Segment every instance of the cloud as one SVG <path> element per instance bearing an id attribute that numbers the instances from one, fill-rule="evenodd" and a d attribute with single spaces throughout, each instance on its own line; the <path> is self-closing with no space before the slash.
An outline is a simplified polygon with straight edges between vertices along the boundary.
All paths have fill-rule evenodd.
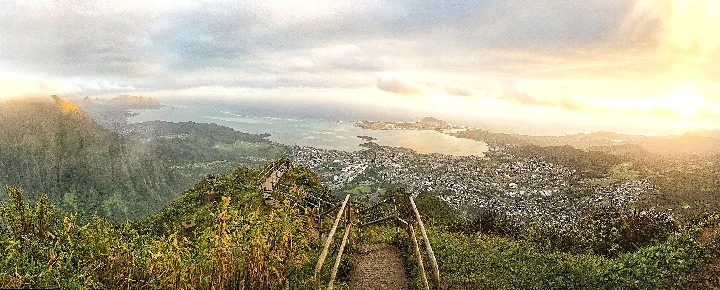
<path id="1" fill-rule="evenodd" d="M 426 88 L 426 86 L 418 83 L 410 82 L 401 79 L 396 76 L 378 76 L 377 81 L 377 88 L 383 91 L 397 94 L 408 95 L 418 95 L 424 92 Z"/>
<path id="2" fill-rule="evenodd" d="M 704 73 L 710 80 L 720 83 L 720 59 L 719 59 L 712 62 L 705 66 L 705 70 Z"/>
<path id="3" fill-rule="evenodd" d="M 1 57 L 12 60 L 16 66 L 40 68 L 50 73 L 82 75 L 125 75 L 136 78 L 153 77 L 176 70 L 191 70 L 208 66 L 237 67 L 247 60 L 269 52 L 285 52 L 290 55 L 306 48 L 325 46 L 329 43 L 350 43 L 359 44 L 389 39 L 421 43 L 421 49 L 431 53 L 454 48 L 524 49 L 535 47 L 543 51 L 549 48 L 563 48 L 596 41 L 611 31 L 625 12 L 626 1 L 584 1 L 580 3 L 561 1 L 545 1 L 539 3 L 516 0 L 495 0 L 451 3 L 435 1 L 371 1 L 360 3 L 329 1 L 290 2 L 286 1 L 229 2 L 181 1 L 174 5 L 161 4 L 161 0 L 147 3 L 116 4 L 110 1 L 50 2 L 39 1 L 24 5 L 4 2 L 0 15 L 0 31 L 14 41 L 3 41 L 0 45 Z M 398 47 L 388 46 L 374 56 L 401 54 L 408 57 L 422 56 L 422 50 L 397 51 Z M 335 60 L 335 64 L 355 68 L 376 69 L 361 57 L 356 60 Z"/>
<path id="4" fill-rule="evenodd" d="M 122 5 L 113 5 L 108 2 L 83 1 L 77 2 L 66 1 L 54 3 L 28 1 L 15 4 L 7 4 L 7 9 L 0 9 L 0 34 L 6 36 L 7 40 L 0 41 L 0 57 L 13 67 L 64 76 L 77 75 L 117 75 L 130 78 L 146 76 L 153 71 L 153 66 L 156 62 L 152 50 L 152 45 L 147 32 L 152 30 L 152 21 L 147 14 L 137 10 L 129 10 Z"/>
<path id="5" fill-rule="evenodd" d="M 663 33 L 665 49 L 674 57 L 681 57 L 683 61 L 701 64 L 705 64 L 710 61 L 715 60 L 720 56 L 720 40 L 717 35 L 720 35 L 720 2 L 712 0 L 689 1 L 673 0 L 667 0 L 670 7 L 670 14 L 666 22 L 667 29 Z"/>
<path id="6" fill-rule="evenodd" d="M 442 46 L 449 44 L 471 47 L 480 47 L 492 49 L 531 51 L 542 54 L 556 54 L 579 48 L 595 50 L 615 45 L 618 30 L 632 7 L 631 1 L 582 1 L 578 2 L 564 1 L 476 1 L 474 7 L 465 7 L 464 17 L 446 34 L 437 34 L 444 41 L 438 42 Z"/>
<path id="7" fill-rule="evenodd" d="M 638 49 L 651 51 L 655 49 L 661 41 L 664 23 L 670 8 L 663 1 L 651 0 L 637 0 L 631 12 L 627 17 L 624 23 L 620 27 L 620 36 L 628 42 L 634 49 Z"/>
<path id="8" fill-rule="evenodd" d="M 577 110 L 588 109 L 588 105 L 584 103 L 583 103 L 576 99 L 571 97 L 563 97 L 559 98 L 559 107 L 564 109 L 573 110 Z"/>
<path id="9" fill-rule="evenodd" d="M 502 94 L 498 96 L 499 99 L 519 105 L 529 105 L 549 107 L 567 110 L 601 109 L 571 96 L 564 96 L 560 94 L 556 94 L 552 97 L 539 97 L 531 94 L 525 91 L 520 90 L 513 85 L 505 85 Z"/>
<path id="10" fill-rule="evenodd" d="M 692 72 L 720 80 L 717 18 L 718 4 L 709 0 L 680 5 L 682 0 L 608 0 L 564 1 L 489 0 L 485 1 L 373 0 L 358 2 L 314 0 L 298 2 L 278 0 L 237 2 L 233 1 L 140 1 L 118 4 L 113 1 L 0 1 L 0 71 L 44 75 L 46 83 L 61 83 L 59 87 L 44 85 L 52 90 L 89 94 L 140 91 L 149 95 L 154 91 L 217 95 L 253 93 L 275 97 L 278 89 L 284 93 L 340 90 L 357 92 L 374 88 L 400 95 L 428 95 L 469 97 L 484 92 L 513 104 L 549 107 L 572 110 L 608 109 L 576 97 L 583 88 L 556 94 L 558 82 L 519 89 L 496 85 L 504 79 L 531 80 L 558 80 L 571 76 L 577 79 L 621 79 L 658 74 L 679 66 L 678 75 Z M 43 86 L 30 82 L 28 92 L 41 92 Z M 404 72 L 400 76 L 383 72 Z M 692 16 L 704 10 L 701 17 Z"/>
<path id="11" fill-rule="evenodd" d="M 524 91 L 521 91 L 514 87 L 507 87 L 499 97 L 501 99 L 513 103 L 521 105 L 528 105 L 551 106 L 555 106 L 556 102 L 540 98 L 535 97 Z"/>
<path id="12" fill-rule="evenodd" d="M 38 77 L 33 77 L 18 75 L 6 75 L 0 74 L 0 100 L 9 99 L 25 98 L 29 97 L 46 98 L 51 95 L 55 94 L 59 95 L 76 92 L 78 88 L 55 79 L 49 79 Z"/>
<path id="13" fill-rule="evenodd" d="M 720 38 L 717 37 L 720 33 L 720 2 L 713 0 L 697 0 L 693 1 L 675 0 L 640 0 L 635 3 L 634 11 L 627 24 L 626 29 L 652 42 L 660 57 L 671 66 L 676 73 L 685 75 L 694 74 L 717 80 L 716 68 L 720 60 Z"/>
<path id="14" fill-rule="evenodd" d="M 94 81 L 84 82 L 82 81 L 76 82 L 76 86 L 83 89 L 88 90 L 97 91 L 101 91 L 108 92 L 106 91 L 114 92 L 133 91 L 138 90 L 132 86 L 124 86 L 117 83 L 106 80 L 92 80 Z"/>
<path id="15" fill-rule="evenodd" d="M 445 92 L 450 95 L 465 97 L 468 97 L 472 95 L 472 91 L 471 90 L 461 86 L 457 85 L 453 86 L 446 86 L 445 88 Z"/>

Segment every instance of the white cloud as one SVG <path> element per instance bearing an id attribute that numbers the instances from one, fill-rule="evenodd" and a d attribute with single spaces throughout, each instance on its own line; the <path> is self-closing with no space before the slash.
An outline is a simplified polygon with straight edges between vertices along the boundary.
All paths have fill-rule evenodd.
<path id="1" fill-rule="evenodd" d="M 614 95 L 639 96 L 638 92 L 652 89 L 652 83 L 675 79 L 691 82 L 698 76 L 708 77 L 708 82 L 720 80 L 717 29 L 718 4 L 712 1 L 650 0 L 529 1 L 513 0 L 466 1 L 393 1 L 375 0 L 359 2 L 335 1 L 193 1 L 47 1 L 0 1 L 0 73 L 35 76 L 17 81 L 2 80 L 5 95 L 68 93 L 87 95 L 123 93 L 226 97 L 251 95 L 275 98 L 284 94 L 312 99 L 314 94 L 354 97 L 365 102 L 373 94 L 400 102 L 410 95 L 419 107 L 424 96 L 432 96 L 462 99 L 461 105 L 487 98 L 502 103 L 535 104 L 521 107 L 575 109 L 580 95 L 595 99 L 610 98 Z M 508 90 L 502 86 L 506 80 L 518 81 L 518 90 Z M 434 102 L 421 103 L 435 109 Z M 378 89 L 395 94 L 377 94 Z M 672 79 L 665 74 L 675 69 Z M 673 84 L 662 89 L 673 90 Z"/>
<path id="2" fill-rule="evenodd" d="M 384 91 L 397 94 L 413 96 L 414 95 L 421 95 L 427 90 L 427 86 L 422 84 L 410 81 L 404 80 L 394 75 L 381 75 L 377 77 L 377 88 Z"/>
<path id="3" fill-rule="evenodd" d="M 133 91 L 137 89 L 131 85 L 125 86 L 121 85 L 117 83 L 106 80 L 93 80 L 85 82 L 81 81 L 76 84 L 78 87 L 86 90 L 103 91 L 110 91 L 114 92 L 123 91 Z"/>
<path id="4" fill-rule="evenodd" d="M 446 86 L 445 88 L 445 92 L 450 95 L 458 96 L 467 97 L 471 96 L 473 94 L 471 90 L 462 86 L 456 85 L 452 85 L 454 86 Z"/>

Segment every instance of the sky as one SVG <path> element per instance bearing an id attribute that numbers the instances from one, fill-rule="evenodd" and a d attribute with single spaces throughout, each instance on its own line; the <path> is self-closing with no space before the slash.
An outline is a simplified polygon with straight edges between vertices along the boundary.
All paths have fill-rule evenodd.
<path id="1" fill-rule="evenodd" d="M 672 133 L 701 128 L 720 129 L 720 23 L 720 1 L 710 0 L 522 0 L 435 1 L 421 0 L 393 1 L 274 1 L 164 1 L 0 0 L 0 99 L 50 95 L 104 97 L 127 94 L 158 97 L 162 100 L 195 98 L 260 99 L 288 102 L 325 101 L 416 110 L 471 118 L 512 116 L 529 120 L 647 129 Z"/>

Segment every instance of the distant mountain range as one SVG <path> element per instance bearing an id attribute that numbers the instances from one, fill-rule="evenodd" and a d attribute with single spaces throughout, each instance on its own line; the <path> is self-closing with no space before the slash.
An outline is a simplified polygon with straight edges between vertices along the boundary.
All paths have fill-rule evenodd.
<path id="1" fill-rule="evenodd" d="M 535 136 L 495 133 L 480 129 L 452 134 L 459 137 L 482 140 L 492 145 L 499 146 L 535 145 L 544 147 L 553 146 L 564 146 L 568 145 L 580 150 L 601 151 L 612 153 L 621 153 L 631 151 L 635 152 L 642 151 L 649 153 L 658 154 L 668 157 L 679 157 L 691 155 L 709 155 L 720 154 L 720 131 L 699 131 L 676 136 L 646 136 L 621 134 L 610 132 L 599 132 L 587 134 L 576 134 L 561 136 Z"/>
<path id="2" fill-rule="evenodd" d="M 626 145 L 636 145 L 651 153 L 674 156 L 689 155 L 697 155 L 720 154 L 720 136 L 717 131 L 706 131 L 708 132 L 688 133 L 678 136 L 647 136 L 627 135 L 608 132 L 602 132 L 587 134 L 579 134 L 555 137 L 523 136 L 519 138 L 541 146 L 550 146 L 569 145 L 581 149 L 591 149 L 609 151 L 613 151 L 614 147 Z"/>

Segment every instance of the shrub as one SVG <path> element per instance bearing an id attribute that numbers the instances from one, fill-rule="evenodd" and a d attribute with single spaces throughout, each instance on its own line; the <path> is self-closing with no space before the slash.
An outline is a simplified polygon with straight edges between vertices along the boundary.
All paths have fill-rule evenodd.
<path id="1" fill-rule="evenodd" d="M 444 227 L 448 226 L 457 220 L 457 216 L 454 210 L 449 203 L 441 199 L 434 193 L 423 191 L 415 199 L 415 203 L 421 215 L 424 222 L 429 225 Z"/>
<path id="2" fill-rule="evenodd" d="M 679 229 L 677 222 L 669 215 L 662 212 L 629 210 L 624 208 L 604 207 L 596 209 L 576 222 L 564 224 L 548 224 L 536 223 L 526 231 L 526 239 L 547 249 L 575 253 L 590 253 L 599 254 L 609 257 L 615 257 L 623 253 L 633 252 L 640 248 L 660 243 L 664 241 L 673 233 Z"/>
<path id="3" fill-rule="evenodd" d="M 78 222 L 74 216 L 61 214 L 45 197 L 40 197 L 35 204 L 25 203 L 21 190 L 11 187 L 6 188 L 10 200 L 0 203 L 0 288 L 59 288 L 63 289 L 92 288 L 110 289 L 133 288 L 191 289 L 230 288 L 272 289 L 285 288 L 296 289 L 306 287 L 308 281 L 297 277 L 311 277 L 311 256 L 316 253 L 309 243 L 308 219 L 292 207 L 283 204 L 278 208 L 270 209 L 260 206 L 262 202 L 257 192 L 245 192 L 242 187 L 246 180 L 228 175 L 210 176 L 173 205 L 189 205 L 183 210 L 168 210 L 149 219 L 157 223 L 167 218 L 171 223 L 187 215 L 207 215 L 195 230 L 194 238 L 182 237 L 176 228 L 159 226 L 157 230 L 144 229 L 151 226 L 148 222 L 115 226 L 103 218 L 96 216 L 83 223 Z M 203 203 L 198 194 L 211 189 L 225 197 L 218 203 Z"/>
<path id="4" fill-rule="evenodd" d="M 691 234 L 674 234 L 663 243 L 641 248 L 634 252 L 622 254 L 615 259 L 595 254 L 577 254 L 546 250 L 529 243 L 508 238 L 480 234 L 470 235 L 452 233 L 430 232 L 431 239 L 445 285 L 448 289 L 654 289 L 677 288 L 697 279 L 697 271 L 705 262 L 705 250 L 698 246 Z"/>
<path id="5" fill-rule="evenodd" d="M 452 232 L 461 233 L 470 235 L 478 233 L 493 235 L 512 237 L 518 237 L 523 230 L 523 224 L 520 220 L 510 217 L 504 212 L 491 208 L 486 208 L 478 212 L 469 216 L 458 218 L 449 223 L 448 230 Z"/>
<path id="6" fill-rule="evenodd" d="M 675 288 L 679 285 L 685 284 L 697 278 L 693 273 L 703 264 L 704 251 L 700 248 L 693 237 L 688 234 L 675 234 L 666 242 L 659 245 L 646 247 L 632 253 L 623 254 L 616 259 L 602 278 L 608 288 L 621 289 L 644 289 Z"/>

